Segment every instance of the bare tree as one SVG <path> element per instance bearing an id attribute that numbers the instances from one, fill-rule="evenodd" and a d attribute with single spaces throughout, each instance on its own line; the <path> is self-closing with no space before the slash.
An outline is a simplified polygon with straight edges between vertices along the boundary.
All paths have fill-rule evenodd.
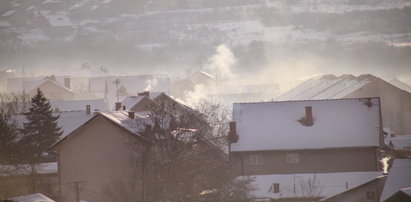
<path id="1" fill-rule="evenodd" d="M 299 187 L 301 194 L 302 197 L 305 198 L 320 198 L 322 190 L 321 189 L 320 182 L 321 181 L 317 180 L 316 174 L 314 174 L 313 178 L 310 178 L 306 179 L 300 178 L 299 183 Z"/>
<path id="2" fill-rule="evenodd" d="M 194 108 L 203 115 L 204 120 L 209 128 L 210 132 L 206 134 L 208 140 L 209 140 L 221 148 L 221 149 L 226 150 L 227 142 L 227 137 L 229 130 L 229 123 L 231 119 L 231 114 L 228 107 L 220 103 L 215 102 L 207 100 L 201 100 Z"/>
<path id="3" fill-rule="evenodd" d="M 24 92 L 20 93 L 0 93 L 0 109 L 9 115 L 21 114 L 27 111 L 30 105 L 30 97 Z"/>
<path id="4" fill-rule="evenodd" d="M 249 180 L 238 179 L 231 173 L 227 155 L 218 147 L 206 139 L 209 127 L 202 114 L 189 109 L 181 108 L 171 105 L 155 104 L 147 114 L 147 120 L 137 120 L 137 125 L 145 125 L 140 133 L 149 143 L 142 149 L 141 144 L 130 144 L 131 149 L 136 152 L 136 157 L 132 162 L 129 173 L 127 177 L 113 179 L 113 183 L 107 187 L 107 193 L 118 201 L 214 201 L 238 201 L 245 200 L 248 195 L 249 187 Z"/>

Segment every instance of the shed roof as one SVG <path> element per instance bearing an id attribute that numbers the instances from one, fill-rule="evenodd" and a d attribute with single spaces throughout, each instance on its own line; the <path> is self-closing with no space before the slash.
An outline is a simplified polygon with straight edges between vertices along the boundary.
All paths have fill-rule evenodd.
<path id="1" fill-rule="evenodd" d="M 312 183 L 314 189 L 312 194 L 321 197 L 329 197 L 345 191 L 350 188 L 360 185 L 374 179 L 378 176 L 382 175 L 382 172 L 343 172 L 339 173 L 315 173 L 293 174 L 263 175 L 250 176 L 254 179 L 253 186 L 254 184 L 256 189 L 251 193 L 256 198 L 263 198 L 274 199 L 289 198 L 308 197 L 301 189 L 303 188 L 301 184 L 308 182 Z M 272 189 L 273 183 L 278 183 L 280 188 L 280 193 L 273 193 Z M 293 191 L 295 186 L 295 192 Z"/>
<path id="2" fill-rule="evenodd" d="M 354 99 L 318 100 L 302 101 L 274 102 L 246 103 L 235 103 L 233 107 L 233 121 L 236 122 L 239 139 L 236 143 L 231 143 L 231 151 L 235 152 L 240 151 L 284 150 L 315 149 L 340 148 L 349 147 L 378 147 L 380 144 L 380 102 L 379 98 L 356 98 Z M 313 126 L 304 126 L 298 120 L 305 116 L 305 107 L 311 107 L 314 121 Z"/>

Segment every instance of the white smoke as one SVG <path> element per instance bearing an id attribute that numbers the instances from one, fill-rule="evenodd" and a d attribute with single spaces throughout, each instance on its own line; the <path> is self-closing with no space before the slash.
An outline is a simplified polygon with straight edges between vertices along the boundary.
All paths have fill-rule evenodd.
<path id="1" fill-rule="evenodd" d="M 221 84 L 222 81 L 227 82 L 234 79 L 235 75 L 233 72 L 233 67 L 236 63 L 235 57 L 231 50 L 224 44 L 220 44 L 216 49 L 216 53 L 210 57 L 207 61 L 206 65 L 204 66 L 204 70 L 211 74 L 216 76 L 215 79 Z M 187 104 L 192 106 L 196 104 L 200 101 L 204 99 L 209 99 L 209 95 L 216 93 L 216 88 L 215 83 L 211 83 L 207 84 L 196 84 L 192 90 L 186 90 L 184 93 L 184 99 Z"/>
<path id="2" fill-rule="evenodd" d="M 390 159 L 390 157 L 383 157 L 385 158 L 381 159 L 381 161 L 383 165 L 383 169 L 384 173 L 388 173 L 388 166 L 389 168 L 388 162 Z"/>
<path id="3" fill-rule="evenodd" d="M 209 88 L 202 84 L 199 84 L 195 85 L 193 90 L 191 91 L 186 91 L 184 92 L 185 96 L 185 103 L 186 103 L 191 106 L 193 106 L 199 102 L 200 101 L 207 98 L 207 95 L 210 93 Z"/>
<path id="4" fill-rule="evenodd" d="M 233 79 L 234 75 L 232 69 L 235 64 L 236 64 L 236 60 L 232 52 L 226 45 L 222 44 L 218 46 L 216 50 L 216 54 L 209 58 L 207 63 L 205 67 L 205 70 L 207 70 L 211 73 L 216 75 L 218 80 L 219 79 L 225 80 L 229 79 Z"/>
<path id="5" fill-rule="evenodd" d="M 158 84 L 158 80 L 154 78 L 153 79 L 149 79 L 145 81 L 146 87 L 144 90 L 145 91 L 150 91 Z"/>

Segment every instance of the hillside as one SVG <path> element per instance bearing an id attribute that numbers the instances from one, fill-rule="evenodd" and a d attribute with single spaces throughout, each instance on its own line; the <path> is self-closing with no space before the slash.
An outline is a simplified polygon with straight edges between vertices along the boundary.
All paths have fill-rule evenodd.
<path id="1" fill-rule="evenodd" d="M 293 0 L 289 1 L 273 0 L 210 1 L 198 0 L 193 1 L 183 0 L 122 1 L 110 0 L 35 0 L 31 1 L 19 0 L 2 0 L 0 6 L 0 66 L 55 66 L 69 60 L 77 64 L 84 61 L 106 66 L 133 66 L 137 63 L 142 66 L 161 67 L 167 65 L 182 66 L 195 66 L 212 54 L 216 46 L 223 43 L 229 45 L 239 60 L 237 65 L 246 72 L 246 67 L 260 66 L 273 58 L 282 59 L 292 56 L 299 57 L 307 53 L 334 58 L 339 60 L 350 61 L 354 64 L 364 64 L 364 59 L 371 60 L 364 65 L 386 65 L 406 66 L 410 62 L 411 26 L 411 0 Z M 46 63 L 38 58 L 53 58 Z"/>

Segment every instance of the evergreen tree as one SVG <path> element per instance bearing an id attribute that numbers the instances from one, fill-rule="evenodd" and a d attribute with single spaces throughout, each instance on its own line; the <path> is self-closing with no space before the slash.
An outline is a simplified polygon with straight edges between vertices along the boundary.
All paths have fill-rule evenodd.
<path id="1" fill-rule="evenodd" d="M 9 115 L 7 115 L 2 109 L 0 112 L 0 165 L 3 164 L 13 164 L 17 162 L 17 142 L 18 132 L 16 122 L 11 120 Z"/>
<path id="2" fill-rule="evenodd" d="M 57 141 L 62 134 L 61 127 L 58 127 L 57 122 L 58 116 L 53 116 L 51 106 L 48 100 L 44 96 L 40 89 L 37 89 L 37 93 L 31 100 L 31 105 L 29 109 L 29 112 L 25 113 L 27 121 L 24 125 L 24 127 L 21 131 L 22 133 L 22 137 L 20 141 L 20 145 L 22 148 L 22 153 L 25 159 L 22 161 L 33 164 L 49 161 L 54 159 L 53 155 L 48 154 L 47 150 L 51 145 Z"/>

